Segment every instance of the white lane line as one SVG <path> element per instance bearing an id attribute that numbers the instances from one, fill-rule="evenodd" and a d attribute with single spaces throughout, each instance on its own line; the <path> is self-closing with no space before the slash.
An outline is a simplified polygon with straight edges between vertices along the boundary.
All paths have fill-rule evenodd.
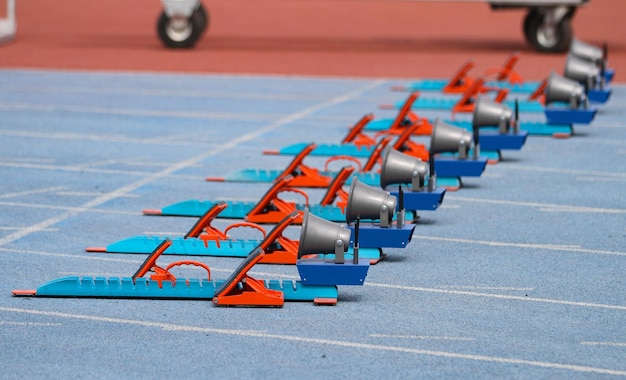
<path id="1" fill-rule="evenodd" d="M 619 209 L 601 208 L 578 206 L 564 205 L 544 203 L 515 201 L 491 199 L 483 199 L 451 195 L 446 197 L 447 200 L 481 203 L 507 205 L 515 206 L 534 207 L 546 211 L 554 211 L 581 212 L 592 213 L 615 214 L 622 214 L 626 213 L 626 209 Z"/>
<path id="2" fill-rule="evenodd" d="M 196 139 L 181 140 L 167 139 L 155 139 L 135 138 L 122 135 L 100 134 L 89 134 L 69 133 L 47 132 L 26 131 L 18 130 L 5 130 L 0 130 L 0 136 L 56 140 L 71 141 L 87 141 L 108 142 L 132 144 L 153 145 L 191 146 L 211 146 L 210 142 Z"/>
<path id="3" fill-rule="evenodd" d="M 13 231 L 20 230 L 24 228 L 25 227 L 8 227 L 2 226 L 4 227 L 0 227 L 0 230 Z M 49 232 L 53 232 L 58 231 L 58 228 L 50 228 L 43 231 Z"/>
<path id="4" fill-rule="evenodd" d="M 385 338 L 397 338 L 404 339 L 427 340 L 437 340 L 458 341 L 475 341 L 475 338 L 463 337 L 441 336 L 430 336 L 408 335 L 384 334 L 369 334 L 370 337 Z"/>
<path id="5" fill-rule="evenodd" d="M 260 331 L 203 327 L 137 320 L 98 316 L 26 309 L 7 307 L 0 307 L 0 311 L 44 316 L 48 317 L 83 320 L 88 321 L 139 326 L 159 329 L 167 331 L 178 331 L 206 333 L 255 338 L 311 344 L 378 351 L 397 352 L 418 355 L 440 357 L 451 359 L 476 361 L 493 363 L 519 365 L 562 370 L 577 372 L 626 376 L 626 371 L 614 369 L 568 364 L 511 358 L 441 351 L 418 349 L 397 346 L 383 345 L 328 339 L 306 337 L 291 335 L 273 334 Z"/>
<path id="6" fill-rule="evenodd" d="M 136 212 L 121 211 L 111 210 L 99 209 L 83 207 L 76 207 L 62 206 L 39 204 L 30 203 L 10 202 L 0 202 L 0 206 L 20 207 L 42 209 L 74 211 L 79 212 L 85 212 L 105 214 L 124 215 L 141 215 L 140 211 Z"/>
<path id="7" fill-rule="evenodd" d="M 563 305 L 605 309 L 622 310 L 626 311 L 626 306 L 594 303 L 562 300 L 521 296 L 474 292 L 457 290 L 451 290 L 436 288 L 429 288 L 413 286 L 397 285 L 385 284 L 379 283 L 365 282 L 364 285 L 384 288 L 413 291 L 459 295 L 490 298 L 521 301 L 545 303 Z"/>
<path id="8" fill-rule="evenodd" d="M 200 91 L 195 90 L 145 89 L 126 88 L 116 89 L 110 88 L 98 89 L 94 88 L 66 87 L 61 88 L 56 87 L 14 86 L 0 86 L 0 91 L 14 92 L 47 93 L 51 93 L 57 95 L 61 92 L 64 94 L 102 94 L 125 95 L 137 95 L 155 97 L 159 97 L 164 96 L 168 98 L 177 97 L 211 98 L 226 99 L 256 99 L 260 100 L 319 101 L 326 99 L 326 97 L 322 95 L 290 94 L 268 93 L 240 92 Z"/>
<path id="9" fill-rule="evenodd" d="M 27 103 L 17 103 L 9 104 L 5 103 L 0 105 L 0 110 L 11 111 L 69 112 L 84 113 L 131 116 L 150 117 L 182 118 L 212 120 L 264 122 L 270 122 L 275 119 L 289 116 L 284 114 L 272 114 L 266 113 L 260 114 L 237 112 L 205 112 L 152 110 L 146 109 L 114 108 L 110 107 L 82 106 L 33 104 Z"/>
<path id="10" fill-rule="evenodd" d="M 584 341 L 579 343 L 582 345 L 601 346 L 624 347 L 626 347 L 626 342 L 596 342 L 588 341 Z"/>
<path id="11" fill-rule="evenodd" d="M 568 169 L 562 168 L 536 167 L 525 165 L 520 165 L 519 167 L 515 165 L 515 170 L 531 171 L 536 172 L 558 173 L 561 174 L 569 174 L 585 176 L 598 176 L 607 177 L 626 178 L 626 173 L 616 172 L 609 172 L 605 171 Z"/>
<path id="12" fill-rule="evenodd" d="M 30 163 L 54 163 L 55 161 L 54 159 L 48 158 L 35 158 L 27 157 L 29 158 L 11 157 L 0 157 L 0 162 L 9 162 Z"/>
<path id="13" fill-rule="evenodd" d="M 577 181 L 596 182 L 625 182 L 626 178 L 613 178 L 593 176 L 588 176 L 582 177 L 584 176 L 575 177 Z"/>
<path id="14" fill-rule="evenodd" d="M 3 325 L 15 326 L 26 327 L 44 327 L 61 326 L 64 324 L 60 323 L 56 323 L 36 322 L 26 322 L 10 321 L 6 321 L 0 320 L 0 326 Z"/>
<path id="15" fill-rule="evenodd" d="M 14 163 L 0 162 L 0 167 L 7 167 L 27 169 L 44 170 L 55 171 L 76 172 L 115 175 L 122 175 L 145 176 L 151 175 L 153 173 L 142 171 L 121 170 L 115 169 L 110 169 L 92 168 L 80 166 L 55 165 L 39 164 Z M 204 180 L 204 177 L 176 174 L 170 174 L 167 178 L 174 178 L 198 180 Z"/>
<path id="16" fill-rule="evenodd" d="M 63 191 L 55 193 L 60 196 L 82 197 L 91 197 L 98 196 L 102 194 L 101 192 L 87 192 L 67 191 Z M 133 194 L 128 194 L 122 197 L 126 198 L 139 198 L 139 195 Z"/>
<path id="17" fill-rule="evenodd" d="M 506 287 L 484 286 L 461 286 L 450 285 L 446 286 L 439 286 L 436 288 L 445 289 L 454 289 L 477 290 L 488 290 L 509 291 L 534 291 L 534 288 L 529 287 L 525 288 L 513 287 Z"/>
<path id="18" fill-rule="evenodd" d="M 412 240 L 418 239 L 469 244 L 475 244 L 500 247 L 507 247 L 522 248 L 559 251 L 587 253 L 596 254 L 609 255 L 626 256 L 626 252 L 612 251 L 591 249 L 581 248 L 580 246 L 570 245 L 535 244 L 519 243 L 512 243 L 493 241 L 476 240 L 456 238 L 440 237 L 421 235 L 415 235 L 414 233 Z"/>
<path id="19" fill-rule="evenodd" d="M 126 158 L 120 158 L 110 159 L 98 161 L 86 162 L 80 165 L 74 165 L 75 167 L 84 168 L 95 168 L 101 166 L 116 165 L 129 166 L 137 157 L 128 157 Z"/>
<path id="20" fill-rule="evenodd" d="M 19 197 L 27 195 L 30 195 L 44 193 L 54 192 L 67 188 L 64 186 L 58 186 L 54 187 L 45 188 L 29 190 L 18 192 L 12 193 L 0 194 L 0 199 L 3 199 Z"/>
<path id="21" fill-rule="evenodd" d="M 76 209 L 70 210 L 60 215 L 53 217 L 11 234 L 0 239 L 0 247 L 33 233 L 49 227 L 83 212 L 82 210 L 95 208 L 111 200 L 127 194 L 145 185 L 169 176 L 178 171 L 191 166 L 195 165 L 209 157 L 217 155 L 247 141 L 251 141 L 260 136 L 277 129 L 284 125 L 305 117 L 315 112 L 347 101 L 370 89 L 381 85 L 384 81 L 378 80 L 370 82 L 359 89 L 334 98 L 328 101 L 305 109 L 301 111 L 282 118 L 262 128 L 255 129 L 253 132 L 243 135 L 224 143 L 213 149 L 204 153 L 172 165 L 158 172 L 145 177 L 128 185 L 103 195 L 88 202 Z"/>

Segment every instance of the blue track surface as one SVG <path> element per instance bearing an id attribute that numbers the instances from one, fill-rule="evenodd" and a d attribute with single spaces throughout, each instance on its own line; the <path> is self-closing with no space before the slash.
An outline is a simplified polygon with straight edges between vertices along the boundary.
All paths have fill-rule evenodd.
<path id="1" fill-rule="evenodd" d="M 364 286 L 340 286 L 338 305 L 330 307 L 291 302 L 279 309 L 219 308 L 206 301 L 12 298 L 12 289 L 33 289 L 49 280 L 66 276 L 131 276 L 144 260 L 137 255 L 85 253 L 87 246 L 101 246 L 138 234 L 184 234 L 195 223 L 193 218 L 142 217 L 142 209 L 156 208 L 187 199 L 224 199 L 257 200 L 269 187 L 263 184 L 206 183 L 205 176 L 221 176 L 243 167 L 283 168 L 292 157 L 262 155 L 262 151 L 304 141 L 336 143 L 365 112 L 391 118 L 394 112 L 377 110 L 378 104 L 399 101 L 404 95 L 388 91 L 398 80 L 320 79 L 291 77 L 213 76 L 47 72 L 2 70 L 0 78 L 0 261 L 4 270 L 0 287 L 0 363 L 4 378 L 296 378 L 300 379 L 361 378 L 600 378 L 626 374 L 626 87 L 615 84 L 613 95 L 589 126 L 575 126 L 575 135 L 567 140 L 530 136 L 521 151 L 506 151 L 500 164 L 489 165 L 481 178 L 466 178 L 462 190 L 448 193 L 438 211 L 425 212 L 407 249 L 386 249 L 387 259 L 370 268 Z M 258 265 L 249 273 L 258 278 L 298 279 L 296 266 Z M 214 278 L 226 279 L 242 259 L 205 257 Z M 205 275 L 195 267 L 175 267 L 177 277 L 199 277 Z M 291 226 L 286 235 L 297 238 L 301 227 Z M 307 165 L 323 164 L 324 158 L 309 157 Z M 309 190 L 311 198 L 323 195 L 324 189 Z M 168 256 L 158 262 L 164 265 L 179 258 Z M 450 114 L 433 112 L 428 117 L 446 117 Z M 216 220 L 215 227 L 233 222 Z"/>

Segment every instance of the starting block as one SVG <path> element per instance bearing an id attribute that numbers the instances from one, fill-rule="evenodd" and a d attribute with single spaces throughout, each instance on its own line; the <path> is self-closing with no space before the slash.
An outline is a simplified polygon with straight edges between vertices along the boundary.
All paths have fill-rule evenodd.
<path id="1" fill-rule="evenodd" d="M 162 254 L 167 255 L 202 256 L 235 257 L 247 257 L 252 250 L 261 243 L 261 240 L 249 239 L 230 239 L 227 233 L 234 229 L 245 227 L 257 229 L 262 233 L 264 239 L 273 239 L 265 250 L 266 254 L 259 262 L 259 264 L 296 264 L 299 242 L 285 237 L 282 233 L 295 219 L 285 218 L 276 226 L 272 230 L 273 236 L 268 237 L 264 228 L 257 224 L 246 222 L 231 224 L 222 231 L 210 225 L 212 221 L 229 205 L 225 202 L 218 202 L 213 205 L 194 225 L 184 237 L 136 236 L 115 242 L 104 247 L 86 247 L 87 252 L 141 254 L 151 253 L 166 238 L 173 242 Z M 362 249 L 359 253 L 360 257 L 367 259 L 373 264 L 384 258 L 380 249 Z M 352 253 L 349 249 L 346 255 L 351 257 Z"/>
<path id="2" fill-rule="evenodd" d="M 326 202 L 315 205 L 309 205 L 308 194 L 301 190 L 290 187 L 290 182 L 294 180 L 291 176 L 282 177 L 274 182 L 272 186 L 257 203 L 247 202 L 223 201 L 228 204 L 227 208 L 216 217 L 235 219 L 243 219 L 249 222 L 263 224 L 267 223 L 274 224 L 292 212 L 309 207 L 312 213 L 329 220 L 344 220 L 344 216 L 341 206 L 333 206 L 332 204 L 337 198 L 346 197 L 341 195 L 341 188 L 354 169 L 346 166 L 335 178 L 334 184 L 330 186 L 324 198 Z M 158 210 L 144 210 L 144 215 L 181 216 L 201 217 L 217 202 L 193 200 L 189 200 L 170 205 Z M 305 204 L 298 204 L 281 199 L 278 195 L 284 192 L 292 192 L 302 195 L 305 199 Z M 301 224 L 302 210 L 294 223 Z"/>
<path id="3" fill-rule="evenodd" d="M 328 182 L 325 187 L 329 187 L 333 177 L 335 177 L 340 173 L 327 170 L 329 165 L 333 161 L 345 160 L 355 165 L 358 172 L 346 180 L 345 185 L 351 184 L 352 178 L 357 177 L 360 181 L 369 185 L 376 186 L 380 183 L 380 178 L 379 173 L 373 171 L 375 166 L 380 160 L 380 154 L 393 138 L 391 135 L 379 142 L 364 165 L 355 157 L 341 155 L 332 157 L 327 160 L 323 171 L 306 167 L 302 162 L 305 157 L 318 146 L 313 143 L 307 145 L 291 162 L 284 170 L 241 169 L 237 170 L 222 178 L 210 177 L 206 181 L 219 182 L 243 182 L 272 183 L 279 179 L 289 176 L 300 177 L 305 177 L 296 183 L 302 184 L 306 182 L 306 178 L 314 169 L 316 174 L 326 177 Z M 445 187 L 449 190 L 457 190 L 461 185 L 460 176 L 447 176 L 442 173 L 438 183 L 439 186 Z M 295 187 L 295 182 L 289 182 L 289 187 Z"/>
<path id="4" fill-rule="evenodd" d="M 275 182 L 258 203 L 250 202 L 196 200 L 188 200 L 172 204 L 156 210 L 143 210 L 144 215 L 157 216 L 173 216 L 202 217 L 215 203 L 224 202 L 229 206 L 216 216 L 217 218 L 242 219 L 248 222 L 262 224 L 275 224 L 291 212 L 298 211 L 299 216 L 294 223 L 298 224 L 302 223 L 301 217 L 304 209 L 308 207 L 311 213 L 327 220 L 340 222 L 345 220 L 344 210 L 347 194 L 342 188 L 354 168 L 344 167 L 337 175 L 319 204 L 309 205 L 308 196 L 305 192 L 299 189 L 291 188 L 289 183 L 292 177 L 285 177 Z M 306 199 L 304 204 L 285 201 L 277 196 L 283 192 L 293 192 L 301 195 Z"/>
<path id="5" fill-rule="evenodd" d="M 502 103 L 512 108 L 516 105 L 514 101 L 504 101 L 509 90 L 498 88 L 486 87 L 483 78 L 478 78 L 471 84 L 460 97 L 443 97 L 419 98 L 412 104 L 412 109 L 449 110 L 453 113 L 469 113 L 473 112 L 474 100 L 476 96 L 482 93 L 496 91 L 494 99 L 497 103 Z M 539 113 L 544 111 L 544 105 L 538 101 L 532 100 L 526 101 L 519 101 L 519 110 L 522 112 L 532 112 Z M 384 104 L 379 107 L 383 109 L 398 109 L 402 107 L 405 102 L 403 101 L 392 104 Z"/>
<path id="6" fill-rule="evenodd" d="M 441 92 L 445 94 L 459 94 L 465 92 L 470 85 L 476 80 L 469 75 L 470 70 L 475 67 L 475 63 L 470 60 L 462 65 L 449 79 L 422 79 L 403 86 L 393 86 L 391 90 L 398 91 L 424 91 Z M 502 67 L 488 69 L 481 76 L 489 78 L 490 76 L 495 75 L 495 80 L 486 80 L 485 85 L 489 87 L 496 87 L 505 89 L 512 93 L 534 93 L 541 84 L 541 81 L 524 81 L 518 73 L 513 70 L 515 64 L 519 61 L 520 57 L 519 53 L 514 52 L 507 59 Z M 606 102 L 605 95 L 593 95 L 589 94 L 590 101 L 602 103 Z M 606 83 L 610 83 L 614 76 L 614 69 L 606 69 L 604 77 Z"/>
<path id="7" fill-rule="evenodd" d="M 17 296 L 47 297 L 100 298 L 120 298 L 135 299 L 139 298 L 193 300 L 212 300 L 214 305 L 243 306 L 260 306 L 281 307 L 285 301 L 310 301 L 328 304 L 335 304 L 338 296 L 337 287 L 333 285 L 306 286 L 300 281 L 258 280 L 248 275 L 248 271 L 264 257 L 265 253 L 261 246 L 253 250 L 227 280 L 212 280 L 209 267 L 200 262 L 186 260 L 172 263 L 165 268 L 158 266 L 156 262 L 163 251 L 169 247 L 171 241 L 166 240 L 151 253 L 132 277 L 87 277 L 69 276 L 50 281 L 33 290 L 13 290 L 12 295 Z M 195 265 L 207 270 L 207 277 L 193 279 L 177 278 L 170 272 L 171 268 L 182 265 Z M 152 271 L 148 278 L 142 277 Z"/>
<path id="8" fill-rule="evenodd" d="M 484 170 L 488 161 L 498 161 L 500 157 L 499 150 L 493 150 L 489 151 L 486 147 L 488 153 L 484 154 L 481 150 L 481 157 L 477 160 L 459 160 L 453 157 L 444 157 L 438 156 L 434 158 L 435 171 L 443 178 L 448 177 L 480 176 Z M 363 158 L 367 158 L 366 169 L 371 170 L 368 164 L 374 162 L 379 162 L 381 151 L 378 146 L 373 148 L 364 147 L 360 147 L 350 144 L 344 144 L 338 145 L 327 144 L 311 151 L 312 156 L 316 152 L 320 156 L 332 153 L 332 157 L 327 163 L 336 159 L 351 160 L 347 157 Z M 424 145 L 411 141 L 410 138 L 418 127 L 416 124 L 405 129 L 404 133 L 398 136 L 392 147 L 397 150 L 426 162 L 430 159 L 428 150 Z M 305 143 L 291 145 L 277 151 L 266 151 L 265 154 L 287 154 L 294 153 L 299 154 L 309 147 Z"/>

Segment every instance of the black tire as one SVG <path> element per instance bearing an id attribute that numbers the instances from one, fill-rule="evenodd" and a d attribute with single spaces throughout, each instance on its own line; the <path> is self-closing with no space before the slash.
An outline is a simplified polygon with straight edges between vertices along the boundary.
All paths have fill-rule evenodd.
<path id="1" fill-rule="evenodd" d="M 530 8 L 524 20 L 523 25 L 523 31 L 526 41 L 530 43 L 531 39 L 531 26 L 537 22 L 537 18 L 539 18 L 540 23 L 543 16 L 536 9 Z"/>
<path id="2" fill-rule="evenodd" d="M 210 24 L 210 20 L 209 15 L 205 8 L 201 3 L 197 9 L 196 9 L 192 15 L 192 18 L 197 18 L 197 20 L 201 28 L 200 34 L 204 33 L 208 28 Z"/>
<path id="3" fill-rule="evenodd" d="M 164 45 L 170 48 L 191 48 L 199 39 L 203 31 L 202 20 L 197 17 L 190 17 L 189 19 L 177 18 L 169 18 L 163 10 L 157 22 L 157 29 L 158 35 Z"/>
<path id="4" fill-rule="evenodd" d="M 566 52 L 570 45 L 573 35 L 570 16 L 568 15 L 561 20 L 555 29 L 552 35 L 549 31 L 544 29 L 543 21 L 545 16 L 540 12 L 536 10 L 531 10 L 524 21 L 524 33 L 527 40 L 537 51 L 549 53 L 557 53 Z"/>

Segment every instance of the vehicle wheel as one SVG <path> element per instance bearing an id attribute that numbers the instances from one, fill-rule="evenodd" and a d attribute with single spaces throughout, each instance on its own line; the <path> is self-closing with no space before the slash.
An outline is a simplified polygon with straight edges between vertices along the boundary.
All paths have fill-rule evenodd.
<path id="1" fill-rule="evenodd" d="M 527 40 L 536 50 L 543 52 L 557 53 L 566 51 L 569 47 L 573 35 L 570 17 L 565 17 L 555 26 L 551 26 L 544 22 L 545 15 L 537 11 L 530 11 L 524 22 L 524 33 Z"/>
<path id="2" fill-rule="evenodd" d="M 194 17 L 193 14 L 191 18 L 181 17 L 168 17 L 163 10 L 157 22 L 157 31 L 160 39 L 167 47 L 174 48 L 190 48 L 197 42 L 203 31 L 202 22 L 201 17 Z"/>
<path id="3" fill-rule="evenodd" d="M 200 4 L 198 8 L 193 12 L 192 17 L 198 19 L 199 24 L 201 28 L 200 34 L 204 33 L 205 30 L 209 27 L 210 21 L 208 12 L 206 10 L 202 4 Z"/>
<path id="4" fill-rule="evenodd" d="M 531 40 L 531 25 L 535 23 L 537 18 L 541 19 L 537 22 L 541 23 L 542 16 L 540 12 L 539 12 L 535 9 L 530 9 L 527 14 L 524 20 L 523 25 L 523 32 L 526 39 L 529 43 Z"/>

